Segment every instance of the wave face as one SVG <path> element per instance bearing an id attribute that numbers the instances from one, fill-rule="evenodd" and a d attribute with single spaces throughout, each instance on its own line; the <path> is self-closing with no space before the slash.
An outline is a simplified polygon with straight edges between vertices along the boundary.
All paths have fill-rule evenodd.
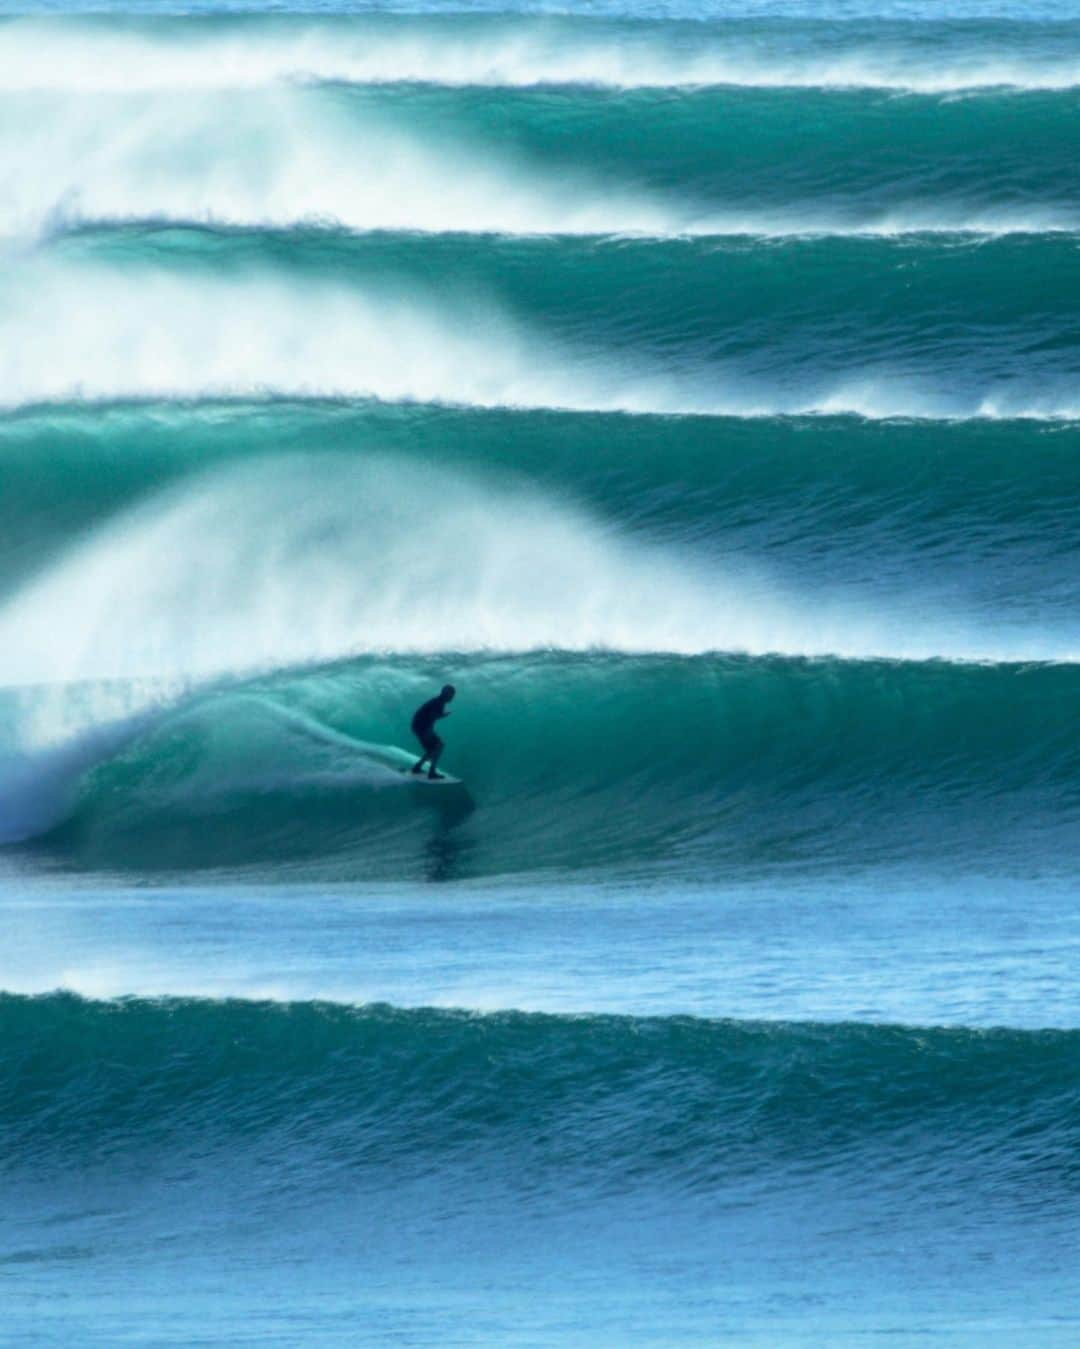
<path id="1" fill-rule="evenodd" d="M 9 1176 L 17 1166 L 94 1168 L 120 1150 L 136 1161 L 150 1148 L 206 1166 L 231 1160 L 238 1143 L 250 1160 L 289 1147 L 297 1170 L 310 1178 L 309 1203 L 328 1187 L 364 1177 L 384 1188 L 417 1179 L 438 1165 L 443 1184 L 466 1186 L 482 1176 L 517 1176 L 526 1208 L 562 1194 L 663 1183 L 687 1197 L 754 1181 L 771 1188 L 795 1184 L 813 1167 L 904 1186 L 914 1207 L 977 1176 L 1002 1199 L 1038 1184 L 1045 1204 L 1067 1211 L 1075 1207 L 1077 1123 L 1071 1100 L 1080 1060 L 1076 1031 L 980 1031 L 697 1021 L 691 1018 L 562 1017 L 501 1013 L 484 1016 L 380 1006 L 352 1009 L 317 1003 L 272 1004 L 171 999 L 96 1004 L 68 996 L 4 997 L 0 1001 L 5 1046 L 0 1128 Z M 60 1095 L 71 1107 L 59 1113 L 48 1104 Z"/>
<path id="2" fill-rule="evenodd" d="M 162 221 L 286 229 L 332 225 L 352 231 L 398 230 L 538 235 L 751 236 L 1072 233 L 1077 229 L 1075 93 L 987 93 L 953 100 L 862 91 L 706 89 L 674 93 L 643 89 L 618 94 L 577 86 L 555 90 L 429 89 L 412 84 L 381 86 L 258 84 L 243 90 L 196 90 L 179 105 L 177 92 L 4 91 L 0 71 L 0 98 L 8 113 L 0 127 L 0 167 L 11 184 L 0 210 L 0 235 L 30 235 L 93 222 Z M 220 61 L 201 61 L 200 69 L 221 70 Z"/>
<path id="3" fill-rule="evenodd" d="M 342 248 L 317 236 L 295 261 L 279 257 L 290 241 L 210 237 L 151 239 L 123 234 L 101 247 L 81 239 L 60 257 L 26 260 L 5 279 L 0 331 L 12 354 L 0 378 L 0 403 L 12 407 L 71 400 L 251 397 L 258 394 L 667 415 L 760 416 L 845 413 L 867 417 L 1076 419 L 1077 404 L 1070 346 L 1062 338 L 1080 282 L 1072 244 L 1009 240 L 959 251 L 834 240 L 785 250 L 543 242 L 492 247 L 449 240 L 419 253 L 396 238 Z M 1043 300 L 1030 304 L 1031 278 L 1047 281 Z"/>
<path id="4" fill-rule="evenodd" d="M 1072 866 L 1080 804 L 1073 710 L 1079 693 L 1075 667 L 819 662 L 727 658 L 551 657 L 367 661 L 219 686 L 115 724 L 109 737 L 92 730 L 62 746 L 27 752 L 8 770 L 2 825 L 10 841 L 37 836 L 35 847 L 63 867 L 188 871 L 292 866 L 340 877 L 471 877 L 584 869 L 613 876 L 649 871 L 700 881 L 717 870 L 770 873 L 783 866 L 867 867 L 900 856 L 956 866 L 968 858 L 1011 872 L 1033 848 Z M 434 800 L 400 773 L 411 761 L 406 738 L 386 739 L 386 727 L 404 728 L 425 687 L 447 676 L 470 694 L 454 715 L 448 766 L 467 780 L 471 796 L 454 792 Z M 126 682 L 16 705 L 23 725 L 101 719 L 104 707 L 130 707 L 133 686 Z"/>
<path id="5" fill-rule="evenodd" d="M 671 588 L 645 625 L 679 649 L 699 651 L 712 644 L 791 653 L 1060 657 L 1075 649 L 1075 548 L 1080 472 L 1073 430 L 1041 422 L 867 422 L 852 418 L 674 418 L 279 400 L 256 402 L 47 407 L 7 416 L 0 424 L 7 522 L 0 562 L 0 621 L 8 635 L 8 680 L 129 672 L 143 627 L 184 633 L 142 673 L 190 674 L 184 651 L 196 652 L 202 668 L 224 668 L 240 656 L 276 659 L 252 604 L 261 589 L 265 611 L 315 612 L 333 594 L 344 621 L 315 642 L 311 622 L 291 623 L 294 649 L 319 659 L 349 655 L 370 639 L 376 593 L 362 582 L 367 567 L 410 568 L 404 530 L 387 543 L 368 485 L 385 506 L 397 511 L 432 467 L 462 502 L 494 514 L 489 547 L 522 557 L 541 548 L 545 529 L 560 528 L 570 557 L 607 560 L 611 580 L 651 568 L 663 558 Z M 164 532 L 190 595 L 197 584 L 214 593 L 224 650 L 191 635 L 187 613 L 160 591 L 175 583 L 140 561 L 142 600 L 126 574 L 134 553 L 151 560 Z M 555 635 L 531 579 L 503 588 L 499 610 L 513 609 L 519 642 L 547 644 Z M 615 641 L 614 612 L 594 603 L 584 611 L 576 574 L 571 595 L 554 590 L 560 641 L 567 641 L 567 605 L 578 605 L 580 641 L 589 646 Z M 464 592 L 457 582 L 437 585 L 439 625 L 455 649 L 469 649 L 476 637 L 456 615 Z M 303 478 L 305 455 L 321 470 L 304 482 L 304 523 L 280 522 L 280 503 Z M 472 602 L 493 605 L 483 623 L 488 644 L 506 645 L 493 586 L 485 585 Z M 306 598 L 307 541 L 322 537 L 319 604 Z M 663 613 L 696 590 L 700 609 L 681 629 Z M 47 606 L 70 607 L 74 586 L 79 611 L 62 641 Z M 530 515 L 513 541 L 498 526 L 498 512 L 511 506 Z M 100 637 L 103 615 L 129 615 L 120 644 Z M 207 551 L 205 533 L 227 512 L 228 537 Z M 430 612 L 414 634 L 430 644 L 436 625 Z M 808 592 L 818 601 L 812 632 L 803 609 Z M 443 512 L 455 539 L 472 526 Z M 720 613 L 700 586 L 728 597 Z M 390 648 L 405 640 L 397 627 L 380 639 Z M 73 641 L 82 628 L 85 660 Z"/>
<path id="6" fill-rule="evenodd" d="M 832 1319 L 854 1314 L 869 1277 L 888 1290 L 897 1256 L 884 1233 L 898 1226 L 917 1249 L 897 1261 L 934 1300 L 943 1333 L 960 1343 L 989 1320 L 1008 1325 L 1029 1296 L 1070 1297 L 1060 1255 L 1075 1239 L 1077 1032 L 946 1029 L 601 1016 L 488 1015 L 305 1003 L 130 999 L 103 1004 L 58 996 L 1 999 L 0 1133 L 4 1181 L 20 1212 L 17 1237 L 4 1248 L 10 1279 L 9 1324 L 30 1327 L 33 1296 L 58 1265 L 80 1304 L 46 1312 L 48 1330 L 152 1320 L 148 1301 L 170 1293 L 170 1324 L 186 1333 L 208 1323 L 230 1333 L 263 1321 L 272 1338 L 325 1322 L 326 1304 L 345 1281 L 332 1321 L 391 1329 L 478 1324 L 473 1298 L 464 1317 L 454 1306 L 483 1277 L 483 1325 L 497 1332 L 517 1324 L 567 1342 L 582 1325 L 617 1334 L 629 1310 L 658 1335 L 691 1339 L 702 1320 L 674 1306 L 696 1289 L 710 1319 L 721 1299 L 702 1291 L 708 1268 L 722 1267 L 738 1289 L 740 1325 L 775 1326 L 773 1301 L 808 1272 Z M 982 1291 L 988 1236 L 1013 1261 L 1006 1284 Z M 880 1320 L 902 1331 L 911 1314 L 903 1302 Z M 883 1245 L 868 1259 L 855 1256 L 867 1232 Z M 232 1261 L 255 1266 L 240 1292 Z M 127 1295 L 133 1258 L 139 1260 L 138 1293 Z M 551 1282 L 555 1307 L 535 1293 Z M 643 1286 L 640 1268 L 661 1262 Z"/>

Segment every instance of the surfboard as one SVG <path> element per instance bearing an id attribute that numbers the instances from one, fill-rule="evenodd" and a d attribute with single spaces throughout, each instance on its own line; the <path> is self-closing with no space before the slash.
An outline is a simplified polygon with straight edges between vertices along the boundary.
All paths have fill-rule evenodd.
<path id="1" fill-rule="evenodd" d="M 414 774 L 409 770 L 405 770 L 404 775 L 415 784 L 433 788 L 451 786 L 464 786 L 463 780 L 448 774 L 443 775 L 436 779 L 429 778 L 426 772 L 419 774 Z"/>

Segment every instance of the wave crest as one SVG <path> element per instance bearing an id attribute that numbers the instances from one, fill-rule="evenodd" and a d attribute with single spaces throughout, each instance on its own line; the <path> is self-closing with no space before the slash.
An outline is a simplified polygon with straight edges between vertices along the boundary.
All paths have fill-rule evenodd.
<path id="1" fill-rule="evenodd" d="M 927 61 L 925 43 L 908 39 L 902 26 L 787 22 L 786 28 L 729 20 L 725 23 L 659 23 L 462 15 L 358 16 L 350 21 L 293 17 L 218 21 L 194 18 L 130 21 L 121 29 L 90 21 L 8 20 L 0 61 L 0 91 L 37 90 L 120 91 L 166 89 L 251 88 L 284 81 L 313 80 L 368 84 L 416 82 L 457 86 L 589 85 L 604 88 L 688 88 L 727 85 L 754 87 L 867 88 L 938 94 L 993 88 L 1070 89 L 1080 84 L 1080 69 L 1068 27 L 1019 40 L 1015 29 L 973 28 L 967 34 L 943 24 L 934 61 Z"/>

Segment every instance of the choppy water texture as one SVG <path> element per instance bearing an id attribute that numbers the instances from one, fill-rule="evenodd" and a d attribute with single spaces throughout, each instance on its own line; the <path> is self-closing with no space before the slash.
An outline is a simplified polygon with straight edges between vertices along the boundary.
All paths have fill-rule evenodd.
<path id="1" fill-rule="evenodd" d="M 0 1168 L 7 1221 L 0 1239 L 5 1331 L 15 1342 L 624 1344 L 1058 1346 L 1080 1337 L 1080 1012 L 1075 991 L 1080 849 L 1080 12 L 1074 3 L 499 3 L 478 5 L 0 5 L 0 909 Z M 428 789 L 409 780 L 411 711 L 447 680 L 457 685 L 445 764 L 466 786 Z"/>

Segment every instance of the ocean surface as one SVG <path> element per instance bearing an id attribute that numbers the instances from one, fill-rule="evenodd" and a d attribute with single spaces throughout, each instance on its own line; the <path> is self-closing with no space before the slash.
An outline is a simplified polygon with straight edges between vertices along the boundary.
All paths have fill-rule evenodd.
<path id="1" fill-rule="evenodd" d="M 482 3 L 2 3 L 0 57 L 0 1342 L 50 1345 L 942 1346 L 1005 1349 L 1080 1345 L 1080 3 L 1076 0 L 486 0 Z M 466 786 L 428 789 L 409 780 L 411 712 L 446 681 L 457 685 L 443 766 Z"/>

